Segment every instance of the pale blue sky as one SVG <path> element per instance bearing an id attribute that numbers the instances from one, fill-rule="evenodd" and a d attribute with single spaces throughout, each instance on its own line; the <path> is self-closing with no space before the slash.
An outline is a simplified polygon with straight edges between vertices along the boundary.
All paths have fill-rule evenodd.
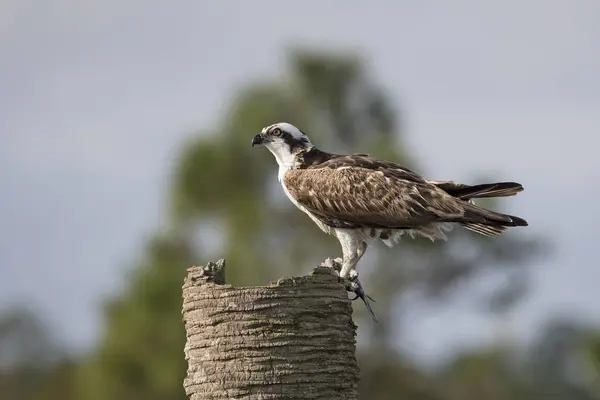
<path id="1" fill-rule="evenodd" d="M 77 349 L 89 348 L 99 330 L 98 300 L 121 287 L 123 269 L 138 255 L 145 236 L 160 226 L 164 205 L 163 188 L 180 139 L 195 129 L 209 127 L 219 120 L 235 86 L 250 79 L 283 73 L 286 46 L 293 43 L 337 46 L 364 51 L 376 76 L 404 112 L 410 150 L 431 178 L 459 180 L 486 173 L 525 184 L 526 192 L 503 203 L 506 210 L 528 218 L 531 232 L 553 234 L 557 246 L 553 257 L 535 266 L 532 290 L 512 316 L 515 332 L 530 336 L 544 319 L 555 312 L 583 315 L 591 320 L 600 319 L 600 268 L 595 254 L 596 223 L 600 221 L 600 211 L 595 207 L 600 191 L 600 158 L 596 156 L 600 123 L 600 2 L 541 0 L 491 2 L 471 1 L 418 1 L 329 2 L 235 1 L 206 2 L 180 1 L 5 1 L 0 3 L 0 180 L 3 190 L 0 202 L 0 296 L 1 305 L 28 303 L 43 314 L 59 335 Z M 444 309 L 407 311 L 404 344 L 420 357 L 435 353 L 446 344 L 485 340 L 493 336 L 493 323 L 459 304 L 450 304 Z"/>

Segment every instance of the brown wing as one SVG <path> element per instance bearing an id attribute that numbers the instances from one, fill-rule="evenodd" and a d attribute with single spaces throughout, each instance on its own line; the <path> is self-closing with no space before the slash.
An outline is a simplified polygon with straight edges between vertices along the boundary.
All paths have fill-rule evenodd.
<path id="1" fill-rule="evenodd" d="M 382 171 L 387 176 L 411 182 L 422 183 L 428 182 L 423 177 L 405 167 L 393 162 L 378 160 L 366 154 L 355 154 L 351 155 L 334 156 L 323 162 L 311 165 L 306 168 L 311 169 L 330 168 L 334 169 L 354 167 L 358 167 L 369 170 L 378 171 Z"/>
<path id="2" fill-rule="evenodd" d="M 417 175 L 385 168 L 385 165 L 374 165 L 370 168 L 339 162 L 335 166 L 323 164 L 319 167 L 291 170 L 285 174 L 283 182 L 290 194 L 295 200 L 329 225 L 336 226 L 362 226 L 382 228 L 408 228 L 436 221 L 450 220 L 459 218 L 465 213 L 459 201 L 434 185 L 429 184 Z"/>

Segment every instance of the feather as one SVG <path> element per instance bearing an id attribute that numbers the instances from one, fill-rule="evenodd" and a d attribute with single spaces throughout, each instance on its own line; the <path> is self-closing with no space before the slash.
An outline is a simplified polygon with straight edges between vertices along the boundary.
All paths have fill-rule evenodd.
<path id="1" fill-rule="evenodd" d="M 471 203 L 472 198 L 515 194 L 522 190 L 522 185 L 512 182 L 504 182 L 471 186 L 450 181 L 429 181 L 403 166 L 387 161 L 380 161 L 361 153 L 343 156 L 326 153 L 314 148 L 303 154 L 303 159 L 298 168 L 287 171 L 282 180 L 286 193 L 294 203 L 310 215 L 313 220 L 332 228 L 355 229 L 365 229 L 365 238 L 377 237 L 391 246 L 404 234 L 425 236 L 431 239 L 445 239 L 445 229 L 441 229 L 442 223 L 455 222 L 462 224 L 466 229 L 488 236 L 501 234 L 507 226 L 526 226 L 527 222 L 521 218 L 488 210 Z"/>
<path id="2" fill-rule="evenodd" d="M 350 228 L 369 227 L 376 228 L 409 229 L 437 222 L 459 219 L 464 215 L 463 202 L 451 196 L 437 187 L 422 180 L 420 182 L 404 170 L 378 168 L 376 164 L 370 165 L 371 169 L 353 165 L 343 165 L 336 163 L 335 168 L 330 165 L 323 165 L 318 168 L 294 169 L 286 172 L 282 181 L 287 191 L 296 201 L 327 224 L 339 228 Z"/>
<path id="3" fill-rule="evenodd" d="M 513 196 L 524 190 L 523 186 L 521 184 L 514 182 L 502 182 L 473 185 L 468 185 L 451 181 L 427 181 L 434 184 L 453 196 L 465 200 L 469 200 L 474 198 L 501 197 Z"/>
<path id="4" fill-rule="evenodd" d="M 488 237 L 496 236 L 502 234 L 507 228 L 503 226 L 486 225 L 479 223 L 462 223 L 461 225 L 465 228 L 472 231 Z"/>

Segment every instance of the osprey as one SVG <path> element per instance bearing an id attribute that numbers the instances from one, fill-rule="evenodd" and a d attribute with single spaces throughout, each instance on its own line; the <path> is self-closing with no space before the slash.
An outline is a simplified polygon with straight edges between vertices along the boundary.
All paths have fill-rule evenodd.
<path id="1" fill-rule="evenodd" d="M 470 185 L 448 181 L 437 181 L 429 180 L 396 163 L 376 159 L 366 154 L 341 155 L 322 151 L 315 147 L 306 134 L 292 124 L 282 122 L 265 127 L 252 138 L 252 146 L 263 145 L 274 155 L 279 166 L 278 177 L 284 192 L 294 205 L 309 216 L 321 230 L 336 237 L 341 245 L 342 259 L 327 260 L 326 265 L 339 270 L 339 275 L 344 281 L 348 290 L 356 292 L 376 319 L 357 278 L 356 266 L 371 242 L 380 240 L 391 248 L 398 243 L 402 235 L 423 236 L 433 241 L 437 239 L 446 240 L 446 233 L 456 223 L 469 230 L 487 236 L 501 235 L 508 227 L 527 226 L 527 222 L 522 218 L 488 210 L 474 204 L 472 199 L 477 198 L 513 196 L 523 190 L 522 184 L 512 182 L 504 182 Z"/>

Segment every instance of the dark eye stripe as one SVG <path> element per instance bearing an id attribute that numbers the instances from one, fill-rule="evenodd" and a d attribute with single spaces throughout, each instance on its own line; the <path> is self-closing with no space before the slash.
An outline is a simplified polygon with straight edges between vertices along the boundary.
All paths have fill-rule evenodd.
<path id="1" fill-rule="evenodd" d="M 282 131 L 282 133 L 279 137 L 283 138 L 285 142 L 290 143 L 294 141 L 294 140 L 291 134 L 287 133 L 289 132 Z"/>

